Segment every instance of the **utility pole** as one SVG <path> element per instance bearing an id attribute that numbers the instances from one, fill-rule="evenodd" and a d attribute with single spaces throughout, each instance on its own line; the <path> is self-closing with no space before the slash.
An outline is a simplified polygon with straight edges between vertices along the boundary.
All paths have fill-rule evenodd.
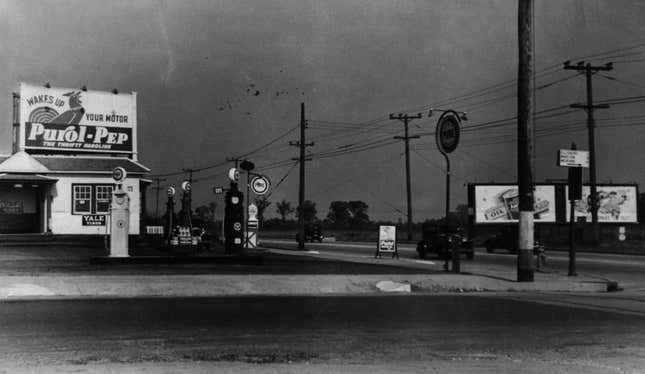
<path id="1" fill-rule="evenodd" d="M 534 202 L 532 165 L 531 158 L 533 142 L 532 136 L 534 124 L 532 120 L 532 82 L 531 75 L 533 67 L 532 54 L 532 39 L 533 29 L 532 18 L 533 0 L 518 0 L 518 44 L 519 48 L 518 75 L 518 129 L 518 171 L 519 213 L 517 275 L 517 282 L 534 282 L 534 264 L 533 260 L 534 238 Z"/>
<path id="2" fill-rule="evenodd" d="M 311 160 L 306 158 L 305 153 L 306 147 L 314 146 L 314 142 L 306 143 L 305 136 L 306 123 L 305 112 L 305 105 L 302 101 L 301 106 L 300 135 L 300 141 L 296 142 L 289 142 L 289 145 L 298 146 L 300 151 L 299 158 L 295 159 L 299 161 L 300 170 L 299 181 L 299 194 L 298 217 L 298 250 L 305 250 L 305 229 L 304 212 L 305 190 L 305 162 Z"/>
<path id="3" fill-rule="evenodd" d="M 389 118 L 392 120 L 398 120 L 403 122 L 404 126 L 404 136 L 395 136 L 394 139 L 404 140 L 405 148 L 406 185 L 407 201 L 407 240 L 412 242 L 412 209 L 411 194 L 410 171 L 409 148 L 409 140 L 419 138 L 419 135 L 409 136 L 409 123 L 413 120 L 422 118 L 422 114 L 418 113 L 415 115 L 411 115 L 399 113 L 398 115 L 390 114 Z"/>
<path id="4" fill-rule="evenodd" d="M 593 105 L 592 76 L 599 71 L 608 71 L 613 69 L 613 63 L 607 63 L 601 66 L 594 66 L 583 61 L 579 62 L 575 65 L 571 65 L 568 60 L 564 64 L 564 70 L 572 70 L 584 72 L 586 78 L 587 100 L 586 104 L 576 103 L 570 105 L 571 108 L 582 109 L 587 112 L 588 145 L 589 155 L 590 206 L 592 218 L 593 246 L 596 247 L 599 243 L 600 235 L 598 221 L 597 180 L 596 176 L 595 139 L 594 129 L 595 129 L 594 109 L 605 109 L 610 107 L 606 104 Z"/>
<path id="5" fill-rule="evenodd" d="M 159 192 L 161 188 L 160 185 L 161 182 L 167 180 L 164 178 L 155 178 L 153 179 L 156 183 L 156 187 L 155 188 L 156 192 L 155 209 L 155 220 L 158 219 L 159 215 L 158 213 L 159 203 Z"/>

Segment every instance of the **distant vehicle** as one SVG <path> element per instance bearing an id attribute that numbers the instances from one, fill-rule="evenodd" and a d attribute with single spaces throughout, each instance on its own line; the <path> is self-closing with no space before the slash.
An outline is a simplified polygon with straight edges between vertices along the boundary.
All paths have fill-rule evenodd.
<path id="1" fill-rule="evenodd" d="M 319 223 L 314 223 L 310 224 L 305 224 L 305 242 L 312 242 L 316 241 L 320 243 L 323 241 L 324 236 L 322 232 L 321 227 Z M 299 233 L 296 236 L 296 241 L 299 241 Z"/>
<path id="2" fill-rule="evenodd" d="M 426 259 L 430 253 L 436 253 L 440 259 L 444 260 L 450 257 L 452 252 L 451 245 L 451 240 L 457 240 L 460 254 L 466 254 L 467 259 L 472 260 L 474 259 L 474 247 L 472 242 L 468 236 L 459 228 L 457 232 L 447 235 L 439 230 L 437 226 L 423 223 L 422 228 L 422 240 L 418 242 L 417 247 L 418 256 L 422 259 Z"/>
<path id="3" fill-rule="evenodd" d="M 518 231 L 517 227 L 509 227 L 490 237 L 484 242 L 487 253 L 493 253 L 497 249 L 508 251 L 508 253 L 517 254 L 519 241 L 518 236 Z M 534 239 L 534 252 L 544 252 L 544 246 L 536 239 Z"/>

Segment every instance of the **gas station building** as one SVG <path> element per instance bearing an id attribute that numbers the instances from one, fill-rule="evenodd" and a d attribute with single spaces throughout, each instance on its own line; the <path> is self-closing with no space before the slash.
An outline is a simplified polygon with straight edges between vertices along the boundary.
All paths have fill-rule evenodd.
<path id="1" fill-rule="evenodd" d="M 110 221 L 110 205 L 115 184 L 111 172 L 117 167 L 123 167 L 128 175 L 122 186 L 130 198 L 130 214 L 129 235 L 140 234 L 140 223 L 145 207 L 145 193 L 150 181 L 144 178 L 150 170 L 138 162 L 136 92 L 124 93 L 67 88 L 58 88 L 21 83 L 19 92 L 14 94 L 11 152 L 0 154 L 0 234 L 15 234 L 35 233 L 103 235 L 109 233 Z"/>

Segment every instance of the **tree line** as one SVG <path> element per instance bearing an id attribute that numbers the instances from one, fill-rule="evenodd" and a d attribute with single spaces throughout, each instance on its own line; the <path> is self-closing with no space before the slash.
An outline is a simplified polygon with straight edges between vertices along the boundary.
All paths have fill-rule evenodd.
<path id="1" fill-rule="evenodd" d="M 258 212 L 257 217 L 261 225 L 266 225 L 271 226 L 292 223 L 299 218 L 302 213 L 306 223 L 312 223 L 319 222 L 334 226 L 350 227 L 357 228 L 371 223 L 368 213 L 368 204 L 360 200 L 348 201 L 332 201 L 329 206 L 328 211 L 324 219 L 320 220 L 317 215 L 318 214 L 316 203 L 310 200 L 305 200 L 302 209 L 293 206 L 292 203 L 284 199 L 278 202 L 273 203 L 264 196 L 261 196 L 254 199 L 254 203 L 257 207 Z M 209 204 L 196 207 L 194 211 L 197 220 L 204 222 L 214 222 L 217 203 L 211 201 Z M 274 205 L 278 218 L 266 219 L 265 215 L 271 205 Z"/>

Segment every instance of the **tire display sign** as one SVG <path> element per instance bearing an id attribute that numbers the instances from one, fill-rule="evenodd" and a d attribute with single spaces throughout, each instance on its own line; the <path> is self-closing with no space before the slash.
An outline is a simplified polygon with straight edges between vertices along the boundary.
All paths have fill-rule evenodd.
<path id="1" fill-rule="evenodd" d="M 396 236 L 396 226 L 386 225 L 379 225 L 379 233 L 377 245 L 375 254 L 375 258 L 380 258 L 382 253 L 391 253 L 392 258 L 399 258 L 398 252 L 398 248 Z"/>
<path id="2" fill-rule="evenodd" d="M 20 128 L 20 146 L 26 149 L 65 151 L 72 153 L 92 152 L 97 153 L 131 153 L 136 151 L 136 93 L 118 93 L 70 88 L 60 88 L 21 83 L 19 112 Z"/>
<path id="3" fill-rule="evenodd" d="M 456 112 L 452 111 L 445 111 L 438 120 L 435 133 L 437 146 L 440 152 L 446 154 L 453 152 L 457 148 L 460 137 L 460 119 Z"/>
<path id="4" fill-rule="evenodd" d="M 607 223 L 638 223 L 637 206 L 637 190 L 636 186 L 620 186 L 618 185 L 610 186 L 596 185 L 597 195 L 598 222 Z M 590 186 L 582 186 L 582 199 L 575 202 L 574 213 L 575 220 L 582 218 L 588 222 L 592 221 L 590 197 Z M 566 204 L 566 216 L 567 222 L 569 222 L 570 212 L 570 205 Z M 565 195 L 568 201 L 569 192 L 567 187 Z"/>
<path id="5" fill-rule="evenodd" d="M 378 251 L 381 252 L 396 252 L 396 226 L 392 226 L 380 225 L 379 228 Z"/>
<path id="6" fill-rule="evenodd" d="M 264 176 L 257 176 L 252 179 L 251 184 L 251 188 L 254 193 L 258 195 L 263 195 L 267 193 L 269 189 L 270 185 L 269 179 Z"/>
<path id="7" fill-rule="evenodd" d="M 517 185 L 475 185 L 475 223 L 505 223 L 518 222 L 519 218 L 519 195 Z M 556 210 L 555 185 L 536 185 L 534 193 L 534 218 L 535 222 L 556 222 Z"/>

